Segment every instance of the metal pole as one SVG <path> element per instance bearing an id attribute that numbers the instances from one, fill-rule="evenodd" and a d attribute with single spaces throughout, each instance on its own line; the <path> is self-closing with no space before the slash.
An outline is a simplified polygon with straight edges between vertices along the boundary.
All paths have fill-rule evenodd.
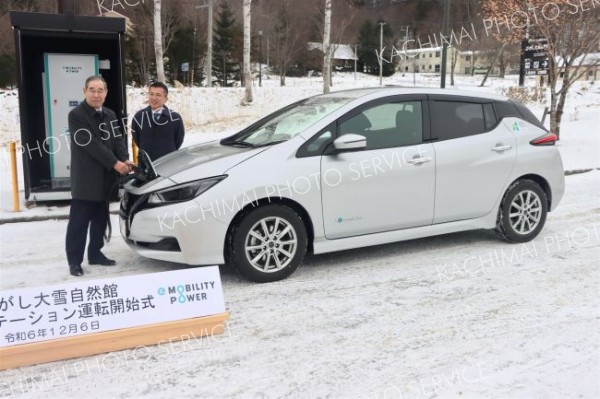
<path id="1" fill-rule="evenodd" d="M 357 77 L 357 58 L 358 60 L 357 51 L 357 46 L 355 43 L 354 56 L 354 78 L 356 81 Z"/>
<path id="2" fill-rule="evenodd" d="M 519 87 L 523 87 L 525 82 L 525 52 L 528 45 L 528 41 L 527 36 L 523 39 L 521 43 L 520 65 L 519 76 Z"/>
<path id="3" fill-rule="evenodd" d="M 207 87 L 212 87 L 212 58 L 213 36 L 213 5 L 212 0 L 208 0 L 208 22 L 207 53 L 207 71 L 206 75 L 208 80 L 207 81 Z"/>
<path id="4" fill-rule="evenodd" d="M 450 11 L 450 0 L 445 0 L 444 7 L 443 32 L 445 40 L 443 40 L 442 59 L 441 72 L 441 83 L 440 87 L 445 89 L 446 83 L 447 58 L 448 40 L 449 35 L 448 31 L 449 27 Z"/>
<path id="5" fill-rule="evenodd" d="M 20 212 L 20 206 L 18 186 L 17 162 L 16 157 L 16 141 L 11 141 L 9 145 L 10 158 L 11 170 L 12 186 L 13 202 L 13 212 Z"/>
<path id="6" fill-rule="evenodd" d="M 379 63 L 379 85 L 382 86 L 382 67 L 383 61 L 382 57 L 383 45 L 383 27 L 386 23 L 381 21 L 380 23 L 379 21 L 380 29 L 380 42 Z"/>
<path id="7" fill-rule="evenodd" d="M 191 78 L 191 87 L 195 86 L 194 85 L 194 81 L 195 63 L 195 52 L 196 32 L 196 28 L 195 9 L 194 11 L 194 22 L 193 41 L 192 61 Z"/>
<path id="8" fill-rule="evenodd" d="M 138 164 L 138 148 L 135 142 L 132 140 L 131 144 L 132 152 L 132 158 L 134 163 L 137 164 Z"/>
<path id="9" fill-rule="evenodd" d="M 416 55 L 417 57 L 419 53 L 417 51 L 415 58 L 413 58 L 413 86 L 417 87 L 416 86 Z"/>
<path id="10" fill-rule="evenodd" d="M 521 43 L 520 65 L 519 78 L 519 86 L 522 87 L 525 85 L 525 77 L 526 73 L 525 68 L 525 53 L 529 44 L 529 24 L 527 24 L 524 38 Z M 528 10 L 530 7 L 530 3 L 528 0 L 526 3 Z"/>
<path id="11" fill-rule="evenodd" d="M 207 0 L 207 4 L 200 6 L 195 6 L 196 9 L 200 8 L 204 8 L 208 7 L 208 12 L 207 45 L 207 58 L 205 74 L 207 81 L 207 87 L 212 87 L 212 54 L 213 32 L 213 13 L 212 0 Z M 194 20 L 194 27 L 196 25 Z M 195 34 L 194 39 L 195 41 Z"/>
<path id="12" fill-rule="evenodd" d="M 262 87 L 262 37 L 263 31 L 261 30 L 259 30 L 259 76 L 259 87 Z"/>

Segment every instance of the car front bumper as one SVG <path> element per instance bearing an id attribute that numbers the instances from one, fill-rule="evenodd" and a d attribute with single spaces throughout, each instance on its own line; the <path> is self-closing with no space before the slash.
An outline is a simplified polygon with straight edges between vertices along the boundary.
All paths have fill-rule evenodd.
<path id="1" fill-rule="evenodd" d="M 203 207 L 194 200 L 170 205 L 155 207 L 149 206 L 147 202 L 148 196 L 125 193 L 122 200 L 119 214 L 121 234 L 128 244 L 137 252 L 144 257 L 192 265 L 211 265 L 224 263 L 224 246 L 228 225 L 217 219 L 218 215 L 209 207 Z"/>

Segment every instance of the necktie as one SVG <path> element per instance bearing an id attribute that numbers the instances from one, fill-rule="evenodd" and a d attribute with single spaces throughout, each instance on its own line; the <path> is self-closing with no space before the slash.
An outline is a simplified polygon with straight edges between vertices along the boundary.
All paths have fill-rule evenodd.
<path id="1" fill-rule="evenodd" d="M 153 112 L 153 118 L 155 122 L 158 122 L 159 118 L 161 114 L 161 111 L 155 111 L 157 112 Z"/>
<path id="2" fill-rule="evenodd" d="M 103 112 L 101 111 L 96 111 L 94 115 L 95 118 L 101 120 L 103 117 Z"/>

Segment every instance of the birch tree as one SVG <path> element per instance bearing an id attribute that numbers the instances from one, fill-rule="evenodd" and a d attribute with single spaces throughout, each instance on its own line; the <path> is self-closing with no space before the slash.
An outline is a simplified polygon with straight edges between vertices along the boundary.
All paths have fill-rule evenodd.
<path id="1" fill-rule="evenodd" d="M 249 103 L 253 101 L 252 89 L 251 62 L 250 56 L 251 46 L 251 0 L 244 0 L 243 7 L 243 33 L 244 37 L 243 42 L 243 65 L 245 89 L 244 103 Z"/>
<path id="2" fill-rule="evenodd" d="M 162 82 L 166 81 L 164 69 L 163 48 L 162 40 L 163 38 L 162 34 L 161 11 L 161 0 L 154 0 L 154 16 L 153 20 L 154 28 L 154 42 L 156 63 L 157 73 L 157 77 L 158 81 Z"/>
<path id="3" fill-rule="evenodd" d="M 323 39 L 323 93 L 327 94 L 330 92 L 331 80 L 331 45 L 330 41 L 331 33 L 331 0 L 325 0 L 324 32 Z"/>

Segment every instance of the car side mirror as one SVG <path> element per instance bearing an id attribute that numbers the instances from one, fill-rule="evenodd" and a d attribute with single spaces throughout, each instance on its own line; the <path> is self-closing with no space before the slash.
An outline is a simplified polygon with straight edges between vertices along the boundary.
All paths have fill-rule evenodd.
<path id="1" fill-rule="evenodd" d="M 348 133 L 350 134 L 345 134 L 338 138 L 333 142 L 333 146 L 337 153 L 343 152 L 347 152 L 361 150 L 365 149 L 367 145 L 367 141 L 366 137 L 358 134 Z"/>

